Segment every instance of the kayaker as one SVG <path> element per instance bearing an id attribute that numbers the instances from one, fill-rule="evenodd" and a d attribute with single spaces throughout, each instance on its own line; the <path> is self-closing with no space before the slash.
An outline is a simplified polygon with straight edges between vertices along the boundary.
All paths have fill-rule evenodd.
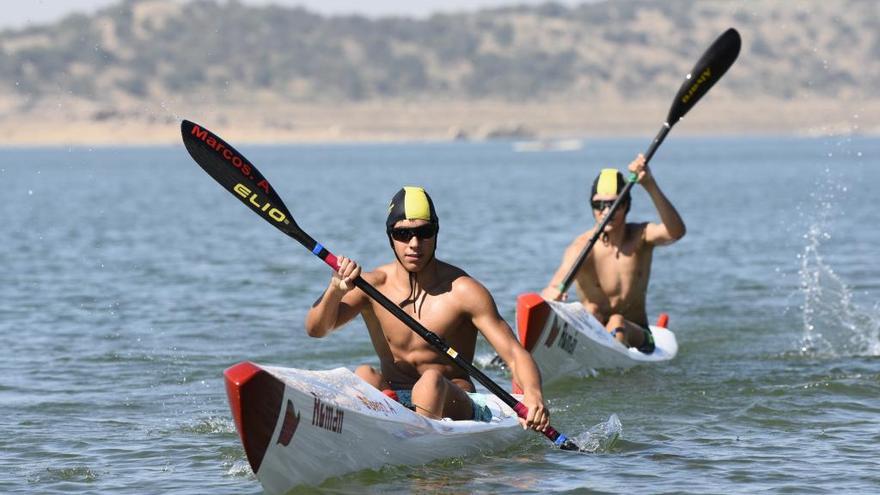
<path id="1" fill-rule="evenodd" d="M 478 331 L 493 346 L 524 390 L 523 404 L 530 409 L 524 427 L 542 431 L 549 423 L 549 412 L 544 402 L 538 369 L 530 354 L 516 340 L 510 327 L 500 316 L 493 298 L 486 288 L 461 269 L 440 260 L 435 257 L 439 221 L 431 199 L 422 187 L 404 187 L 392 198 L 386 223 L 386 232 L 395 256 L 394 261 L 364 273 L 354 260 L 339 256 L 339 271 L 334 273 L 327 288 L 308 312 L 305 325 L 308 336 L 323 337 L 361 314 L 380 362 L 380 370 L 364 364 L 356 368 L 356 374 L 369 383 L 422 415 L 433 418 L 491 420 L 491 411 L 474 396 L 475 388 L 469 376 L 361 290 L 354 290 L 353 282 L 359 275 L 426 327 L 446 341 L 466 360 L 473 360 Z"/>
<path id="2" fill-rule="evenodd" d="M 645 301 L 649 281 L 653 249 L 657 246 L 668 245 L 682 238 L 686 231 L 684 222 L 674 207 L 660 189 L 645 162 L 644 156 L 640 154 L 629 165 L 628 169 L 637 174 L 637 179 L 651 198 L 660 218 L 660 223 L 627 223 L 626 217 L 631 205 L 631 197 L 627 194 L 575 276 L 574 283 L 580 301 L 620 342 L 648 354 L 655 348 L 647 318 Z M 572 264 L 592 237 L 599 223 L 625 186 L 624 177 L 617 169 L 603 169 L 593 182 L 590 201 L 596 226 L 576 238 L 565 251 L 561 264 L 549 284 L 542 292 L 543 298 L 551 300 L 566 300 L 568 295 L 560 292 L 559 288 Z"/>

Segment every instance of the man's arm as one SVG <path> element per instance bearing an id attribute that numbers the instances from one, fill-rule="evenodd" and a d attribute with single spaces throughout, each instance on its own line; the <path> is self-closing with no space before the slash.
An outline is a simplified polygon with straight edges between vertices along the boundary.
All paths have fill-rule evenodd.
<path id="1" fill-rule="evenodd" d="M 523 426 L 542 432 L 549 424 L 549 412 L 543 398 L 540 373 L 532 357 L 516 340 L 510 327 L 500 316 L 494 301 L 487 289 L 473 279 L 466 279 L 461 286 L 461 299 L 465 304 L 474 325 L 494 348 L 510 369 L 514 378 L 521 386 L 524 392 L 522 403 L 528 408 L 528 414 Z"/>
<path id="2" fill-rule="evenodd" d="M 542 291 L 541 294 L 545 299 L 558 301 L 567 299 L 567 294 L 563 294 L 558 287 L 563 281 L 569 270 L 586 243 L 587 237 L 582 235 L 570 244 L 563 255 L 563 258 L 560 265 L 548 284 Z"/>
<path id="3" fill-rule="evenodd" d="M 629 170 L 636 173 L 638 177 L 638 181 L 644 188 L 649 195 L 660 217 L 661 223 L 647 223 L 645 231 L 645 241 L 652 245 L 663 245 L 670 244 L 682 238 L 686 232 L 686 227 L 680 215 L 658 186 L 645 162 L 644 157 L 640 154 L 629 166 Z"/>
<path id="4" fill-rule="evenodd" d="M 361 310 L 366 301 L 365 294 L 360 291 L 354 291 L 353 281 L 361 274 L 361 269 L 354 261 L 344 257 L 339 257 L 339 270 L 334 273 L 327 288 L 310 309 L 306 316 L 305 325 L 307 334 L 312 337 L 324 337 L 333 330 L 343 325 L 355 317 Z"/>

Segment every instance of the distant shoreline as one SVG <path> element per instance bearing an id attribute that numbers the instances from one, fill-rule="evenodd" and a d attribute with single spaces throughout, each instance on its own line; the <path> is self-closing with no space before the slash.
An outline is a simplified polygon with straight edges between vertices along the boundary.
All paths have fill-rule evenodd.
<path id="1" fill-rule="evenodd" d="M 109 108 L 98 105 L 69 102 L 40 106 L 24 113 L 11 112 L 9 103 L 0 115 L 0 147 L 45 146 L 171 145 L 179 143 L 179 120 L 185 118 L 201 123 L 234 143 L 266 143 L 270 144 L 447 141 L 480 141 L 492 139 L 526 140 L 655 135 L 668 112 L 669 101 L 630 102 L 626 101 L 521 103 L 482 101 L 393 101 L 328 104 L 259 102 L 249 106 L 216 104 L 195 106 L 165 101 L 155 109 L 136 106 Z M 750 100 L 742 101 L 731 97 L 714 99 L 711 93 L 676 125 L 676 135 L 792 135 L 799 136 L 880 135 L 880 102 L 843 101 L 831 99 L 813 99 L 805 101 Z"/>

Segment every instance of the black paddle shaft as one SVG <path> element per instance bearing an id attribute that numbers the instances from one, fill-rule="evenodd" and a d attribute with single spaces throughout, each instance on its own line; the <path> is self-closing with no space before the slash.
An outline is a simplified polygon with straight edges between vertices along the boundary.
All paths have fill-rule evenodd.
<path id="1" fill-rule="evenodd" d="M 337 257 L 305 232 L 297 225 L 288 209 L 269 183 L 254 165 L 220 137 L 200 125 L 184 120 L 181 124 L 182 137 L 186 148 L 197 164 L 226 189 L 265 220 L 289 236 L 295 239 L 335 270 L 339 269 Z M 453 362 L 486 387 L 514 410 L 523 419 L 527 418 L 528 408 L 470 363 L 464 359 L 440 337 L 423 326 L 360 276 L 354 280 L 353 284 L 398 318 L 437 350 L 450 358 Z M 577 445 L 549 425 L 542 433 L 563 450 L 580 450 Z"/>
<path id="2" fill-rule="evenodd" d="M 647 165 L 672 128 L 708 91 L 726 72 L 732 65 L 738 56 L 741 46 L 741 39 L 735 28 L 730 28 L 721 35 L 704 53 L 684 81 L 673 101 L 666 120 L 645 154 L 645 164 Z M 594 233 L 569 269 L 563 281 L 557 287 L 561 294 L 567 293 L 577 273 L 596 242 L 613 216 L 622 201 L 631 190 L 637 179 L 632 173 L 624 188 L 618 195 L 607 214 L 603 217 Z"/>

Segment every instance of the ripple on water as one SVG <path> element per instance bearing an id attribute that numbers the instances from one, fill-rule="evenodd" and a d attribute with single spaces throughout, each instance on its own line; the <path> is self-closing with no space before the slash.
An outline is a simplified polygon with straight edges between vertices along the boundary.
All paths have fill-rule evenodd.
<path id="1" fill-rule="evenodd" d="M 46 467 L 31 473 L 27 476 L 28 483 L 39 484 L 45 484 L 59 482 L 70 482 L 89 483 L 97 481 L 101 476 L 88 466 L 73 466 L 71 467 Z"/>
<path id="2" fill-rule="evenodd" d="M 236 434 L 235 426 L 231 419 L 219 417 L 200 418 L 197 422 L 185 425 L 179 430 L 187 433 L 206 434 Z"/>
<path id="3" fill-rule="evenodd" d="M 555 425 L 573 437 L 618 414 L 622 435 L 590 454 L 561 453 L 536 434 L 506 451 L 417 467 L 387 468 L 330 480 L 318 490 L 339 493 L 544 493 L 548 492 L 667 493 L 781 492 L 870 493 L 879 485 L 880 309 L 875 297 L 880 277 L 868 246 L 878 245 L 874 199 L 880 168 L 869 164 L 836 162 L 856 187 L 821 202 L 830 205 L 788 229 L 798 198 L 817 203 L 809 194 L 826 165 L 813 159 L 827 145 L 817 140 L 676 141 L 663 147 L 674 166 L 656 168 L 691 230 L 684 242 L 656 252 L 648 306 L 670 311 L 681 348 L 673 363 L 562 381 L 544 390 Z M 326 269 L 247 211 L 236 206 L 178 148 L 89 152 L 97 161 L 72 165 L 70 152 L 20 153 L 13 161 L 27 164 L 6 175 L 13 196 L 34 182 L 47 192 L 38 208 L 20 200 L 0 205 L 7 228 L 0 333 L 6 353 L 0 361 L 0 430 L 12 432 L 0 441 L 0 453 L 29 468 L 0 473 L 0 486 L 38 493 L 260 493 L 228 414 L 222 369 L 243 360 L 318 369 L 377 362 L 361 320 L 324 339 L 307 339 L 301 328 L 306 311 L 328 282 Z M 271 171 L 273 181 L 307 204 L 318 204 L 337 178 L 353 171 L 338 161 L 357 162 L 357 178 L 341 197 L 349 209 L 293 207 L 304 225 L 320 226 L 322 241 L 362 257 L 365 267 L 390 260 L 382 228 L 382 200 L 375 195 L 391 181 L 430 182 L 439 206 L 448 212 L 441 257 L 459 263 L 494 292 L 500 313 L 512 323 L 517 293 L 545 282 L 580 223 L 581 204 L 571 215 L 546 215 L 546 195 L 534 194 L 535 184 L 559 185 L 558 208 L 582 196 L 586 172 L 555 154 L 542 164 L 510 163 L 509 147 L 496 144 L 433 147 L 393 146 L 274 150 L 278 162 L 321 163 L 318 167 L 284 166 Z M 615 163 L 635 142 L 598 142 L 591 163 Z M 480 337 L 477 362 L 505 388 L 509 371 L 487 363 L 494 354 Z M 197 212 L 206 205 L 223 213 L 210 220 L 181 221 L 180 211 Z M 635 191 L 634 218 L 652 218 L 650 199 Z M 46 155 L 59 165 L 36 180 L 32 172 Z M 694 183 L 728 184 L 737 194 L 718 194 L 718 188 L 693 188 Z M 880 139 L 861 142 L 880 157 Z M 109 214 L 104 204 L 119 206 L 123 214 Z M 94 189 L 98 178 L 115 187 Z M 182 177 L 179 181 L 155 180 L 162 176 Z"/>

